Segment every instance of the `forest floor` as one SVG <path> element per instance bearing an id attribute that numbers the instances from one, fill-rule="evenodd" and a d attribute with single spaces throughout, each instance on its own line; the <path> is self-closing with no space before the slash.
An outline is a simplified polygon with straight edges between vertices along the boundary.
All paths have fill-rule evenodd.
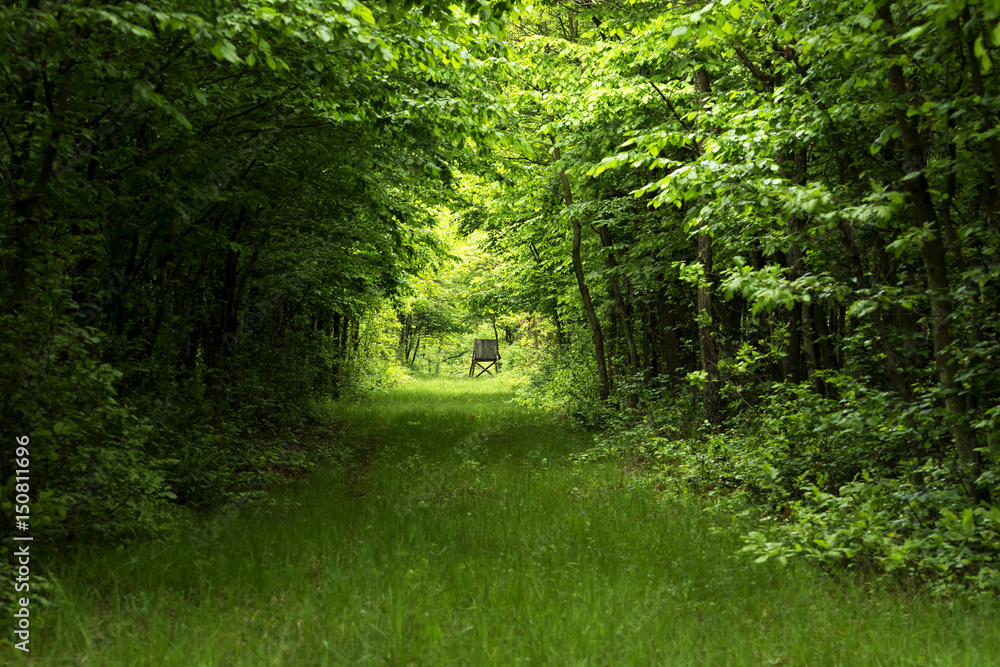
<path id="1" fill-rule="evenodd" d="M 995 605 L 932 601 L 921 595 L 873 587 L 862 581 L 837 582 L 810 568 L 755 565 L 735 555 L 741 543 L 733 520 L 703 511 L 696 501 L 667 501 L 648 491 L 629 489 L 628 472 L 616 463 L 574 464 L 568 456 L 591 446 L 587 435 L 569 432 L 551 417 L 517 406 L 502 379 L 416 381 L 361 405 L 334 405 L 328 416 L 351 424 L 355 454 L 349 466 L 328 470 L 279 497 L 270 508 L 186 531 L 176 539 L 120 551 L 89 551 L 61 574 L 62 590 L 33 637 L 31 659 L 39 664 L 122 665 L 515 665 L 1000 665 L 1000 616 Z"/>

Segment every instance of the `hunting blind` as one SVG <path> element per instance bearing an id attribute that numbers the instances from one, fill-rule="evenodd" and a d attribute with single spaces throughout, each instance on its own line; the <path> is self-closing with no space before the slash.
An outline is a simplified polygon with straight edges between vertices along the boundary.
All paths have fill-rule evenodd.
<path id="1" fill-rule="evenodd" d="M 489 375 L 493 374 L 489 369 L 493 366 L 495 371 L 499 372 L 499 364 L 500 358 L 498 341 L 493 339 L 474 339 L 472 362 L 470 366 L 469 377 L 478 377 L 485 372 Z M 477 373 L 475 373 L 477 365 L 481 370 Z M 485 367 L 482 363 L 486 363 Z"/>

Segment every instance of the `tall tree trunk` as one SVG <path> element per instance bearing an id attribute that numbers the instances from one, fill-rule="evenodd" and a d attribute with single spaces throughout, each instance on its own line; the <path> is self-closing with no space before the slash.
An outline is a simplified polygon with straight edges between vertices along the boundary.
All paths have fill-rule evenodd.
<path id="1" fill-rule="evenodd" d="M 566 336 L 558 312 L 558 304 L 554 304 L 552 313 L 554 325 L 556 329 L 556 342 L 557 346 L 564 346 L 567 342 Z"/>
<path id="2" fill-rule="evenodd" d="M 648 383 L 649 379 L 655 375 L 657 371 L 657 362 L 655 349 L 653 345 L 654 337 L 652 325 L 653 319 L 653 315 L 647 304 L 647 307 L 640 317 L 642 333 L 641 344 L 641 365 L 644 375 L 644 380 Z"/>
<path id="3" fill-rule="evenodd" d="M 680 357 L 678 353 L 679 341 L 675 327 L 676 325 L 674 314 L 666 297 L 666 289 L 661 287 L 656 296 L 657 306 L 657 337 L 659 353 L 658 358 L 658 371 L 672 377 L 678 377 L 681 367 Z"/>
<path id="4" fill-rule="evenodd" d="M 826 310 L 820 302 L 816 301 L 812 305 L 813 328 L 816 335 L 816 342 L 819 349 L 821 367 L 825 369 L 835 369 L 838 367 L 837 358 L 831 341 L 832 337 L 830 331 Z"/>
<path id="5" fill-rule="evenodd" d="M 821 380 L 815 376 L 815 371 L 819 368 L 816 349 L 812 329 L 812 321 L 813 319 L 812 310 L 809 304 L 801 303 L 801 325 L 803 345 L 806 355 L 806 379 L 812 383 L 816 392 L 821 395 L 825 395 L 825 387 Z"/>
<path id="6" fill-rule="evenodd" d="M 924 174 L 926 154 L 919 133 L 915 117 L 909 117 L 904 105 L 894 104 L 894 111 L 903 150 L 903 173 L 907 175 L 904 184 L 909 193 L 914 212 L 914 221 L 918 228 L 929 227 L 932 233 L 924 235 L 921 252 L 925 268 L 932 309 L 931 326 L 933 346 L 939 381 L 945 393 L 945 404 L 955 421 L 954 442 L 960 462 L 965 469 L 965 482 L 971 495 L 978 498 L 985 498 L 984 490 L 976 489 L 975 482 L 981 473 L 981 458 L 974 433 L 967 423 L 967 405 L 962 386 L 957 379 L 957 365 L 948 350 L 954 340 L 950 323 L 953 307 L 948 276 L 947 255 L 944 243 L 945 233 L 936 213 L 931 197 L 929 184 Z M 906 88 L 901 65 L 893 64 L 887 72 L 889 87 L 898 96 L 903 94 Z M 876 10 L 891 38 L 896 31 L 891 11 L 891 4 L 887 3 Z"/>
<path id="7" fill-rule="evenodd" d="M 712 273 L 713 269 L 712 240 L 708 233 L 698 233 L 698 259 L 702 266 L 703 274 L 698 287 L 698 324 L 699 346 L 702 368 L 706 375 L 706 382 L 703 389 L 703 418 L 715 429 L 721 425 L 721 406 L 716 335 L 712 319 L 713 297 Z"/>
<path id="8" fill-rule="evenodd" d="M 617 278 L 612 273 L 609 277 L 609 282 L 616 305 L 617 310 L 628 350 L 630 369 L 633 380 L 629 380 L 629 385 L 633 387 L 632 382 L 639 372 L 639 358 L 633 330 L 623 294 Z M 612 251 L 610 235 L 605 225 L 597 224 L 598 234 L 605 252 L 605 262 L 608 269 L 612 271 L 618 266 Z M 638 404 L 638 394 L 633 390 L 629 392 L 628 399 L 629 406 L 634 409 Z"/>
<path id="9" fill-rule="evenodd" d="M 407 361 L 409 353 L 409 333 L 412 320 L 412 314 L 403 315 L 397 313 L 397 318 L 401 326 L 398 347 L 399 349 L 398 358 L 401 358 L 403 362 Z"/>
<path id="10" fill-rule="evenodd" d="M 796 382 L 811 379 L 811 370 L 815 367 L 815 351 L 812 350 L 813 367 L 809 367 L 811 341 L 804 326 L 807 322 L 805 313 L 807 306 L 801 302 L 796 302 L 790 310 L 788 321 L 789 341 L 788 353 L 786 359 L 785 377 Z M 788 230 L 792 241 L 788 253 L 789 281 L 795 281 L 805 273 L 803 253 L 799 243 L 806 221 L 800 216 L 794 215 L 789 219 Z M 781 175 L 799 186 L 805 184 L 807 152 L 805 148 L 795 151 L 791 172 L 783 168 Z M 803 348 L 805 348 L 805 365 L 803 361 Z"/>
<path id="11" fill-rule="evenodd" d="M 603 332 L 586 283 L 581 256 L 581 245 L 582 233 L 581 224 L 577 216 L 574 214 L 570 216 L 573 231 L 572 244 L 572 262 L 578 287 L 589 322 L 593 338 L 597 365 L 599 384 L 599 394 L 602 401 L 607 400 L 610 394 L 610 383 L 604 350 L 605 346 Z M 562 187 L 564 200 L 567 207 L 572 207 L 573 201 L 569 181 L 565 172 L 561 168 L 558 173 Z M 554 146 L 554 156 L 557 161 L 561 160 L 561 152 L 558 146 Z"/>
<path id="12" fill-rule="evenodd" d="M 702 226 L 697 235 L 698 249 L 698 259 L 702 267 L 702 276 L 698 283 L 698 332 L 702 371 L 706 374 L 706 381 L 703 388 L 703 417 L 713 430 L 717 429 L 722 423 L 717 338 L 712 318 L 714 307 L 713 262 L 712 237 Z M 699 68 L 694 71 L 694 87 L 699 100 L 697 104 L 700 112 L 704 104 L 705 98 L 710 91 L 710 85 L 707 71 L 703 68 Z"/>
<path id="13" fill-rule="evenodd" d="M 609 282 L 620 318 L 623 332 L 629 352 L 630 367 L 634 376 L 639 370 L 639 364 L 637 348 L 632 327 L 628 317 L 624 297 L 618 281 L 613 275 L 609 277 Z M 596 228 L 603 247 L 605 251 L 605 262 L 608 269 L 612 271 L 618 266 L 611 249 L 612 243 L 606 225 L 598 224 Z"/>

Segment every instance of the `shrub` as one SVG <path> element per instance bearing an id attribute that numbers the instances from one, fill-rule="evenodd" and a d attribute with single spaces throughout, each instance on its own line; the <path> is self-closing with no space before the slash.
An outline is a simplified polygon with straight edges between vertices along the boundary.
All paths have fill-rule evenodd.
<path id="1" fill-rule="evenodd" d="M 876 478 L 866 472 L 857 480 L 843 486 L 835 493 L 828 493 L 814 486 L 804 489 L 804 498 L 791 502 L 787 520 L 771 518 L 761 529 L 748 533 L 743 551 L 761 562 L 774 558 L 783 563 L 792 557 L 802 558 L 832 571 L 842 568 L 862 570 L 915 579 L 927 585 L 932 592 L 943 596 L 961 590 L 1000 593 L 1000 508 L 977 505 L 958 492 L 954 473 L 940 461 L 929 461 L 919 469 L 924 479 L 920 486 L 909 478 Z"/>

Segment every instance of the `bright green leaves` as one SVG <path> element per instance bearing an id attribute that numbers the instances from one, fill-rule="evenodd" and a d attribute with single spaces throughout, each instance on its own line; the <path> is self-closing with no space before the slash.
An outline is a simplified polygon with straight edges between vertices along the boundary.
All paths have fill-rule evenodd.
<path id="1" fill-rule="evenodd" d="M 778 186 L 776 197 L 782 202 L 784 211 L 789 215 L 803 215 L 818 216 L 834 210 L 835 202 L 833 194 L 823 182 L 812 182 L 802 186 L 786 183 L 777 180 L 773 182 Z"/>
<path id="2" fill-rule="evenodd" d="M 738 292 L 752 304 L 752 313 L 756 314 L 762 310 L 772 311 L 781 306 L 789 308 L 801 297 L 801 292 L 787 280 L 787 268 L 778 266 L 769 266 L 757 271 L 748 266 L 738 266 L 728 271 L 725 275 L 722 286 L 727 299 L 731 299 Z"/>
<path id="3" fill-rule="evenodd" d="M 903 42 L 913 40 L 919 37 L 929 28 L 929 24 L 923 24 L 912 28 L 894 39 L 892 43 Z"/>
<path id="4" fill-rule="evenodd" d="M 375 25 L 376 21 L 374 15 L 370 9 L 364 5 L 356 2 L 353 0 L 342 0 L 344 9 L 368 24 Z"/>
<path id="5" fill-rule="evenodd" d="M 974 56 L 979 59 L 981 68 L 983 73 L 989 72 L 992 66 L 992 62 L 983 43 L 983 36 L 976 37 L 974 44 Z"/>
<path id="6" fill-rule="evenodd" d="M 242 62 L 233 45 L 228 39 L 218 39 L 211 49 L 211 53 L 217 58 L 223 61 L 223 59 L 235 64 Z"/>
<path id="7" fill-rule="evenodd" d="M 746 265 L 741 257 L 736 257 L 735 266 L 723 272 L 722 290 L 728 300 L 739 294 L 752 304 L 751 313 L 755 315 L 761 312 L 771 312 L 781 308 L 790 308 L 796 303 L 811 304 L 814 300 L 840 302 L 847 296 L 847 290 L 837 279 L 830 275 L 809 273 L 790 280 L 788 267 L 773 265 L 767 265 L 758 270 Z"/>

